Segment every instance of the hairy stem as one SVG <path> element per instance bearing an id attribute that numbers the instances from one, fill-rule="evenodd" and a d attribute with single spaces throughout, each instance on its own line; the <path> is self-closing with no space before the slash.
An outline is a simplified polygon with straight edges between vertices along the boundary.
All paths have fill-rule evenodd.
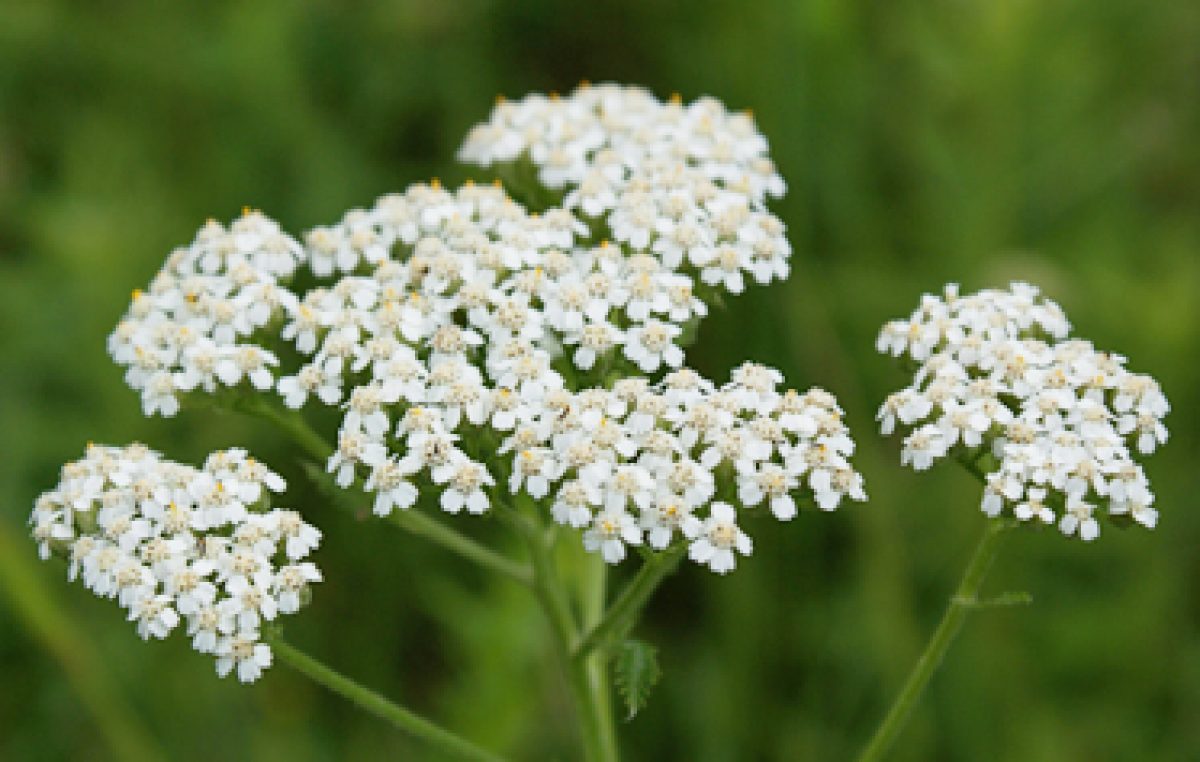
<path id="1" fill-rule="evenodd" d="M 272 638 L 270 643 L 275 654 L 291 667 L 315 682 L 349 700 L 360 708 L 385 720 L 406 733 L 421 740 L 442 756 L 484 762 L 500 762 L 503 758 L 479 747 L 417 714 L 394 703 L 362 685 L 332 669 L 279 638 Z"/>
<path id="2" fill-rule="evenodd" d="M 858 758 L 859 762 L 876 762 L 884 757 L 906 724 L 912 711 L 959 631 L 968 613 L 977 606 L 979 589 L 999 547 L 999 542 L 1005 531 L 1013 526 L 1009 519 L 996 519 L 990 521 L 966 568 L 957 588 L 951 597 L 941 620 L 895 700 L 867 746 Z"/>

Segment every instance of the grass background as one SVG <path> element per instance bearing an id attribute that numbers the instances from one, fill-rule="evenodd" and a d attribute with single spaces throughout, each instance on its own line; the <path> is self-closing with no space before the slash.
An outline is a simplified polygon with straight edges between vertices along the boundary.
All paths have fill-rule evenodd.
<path id="1" fill-rule="evenodd" d="M 280 667 L 251 689 L 213 677 L 211 660 L 190 652 L 183 638 L 144 645 L 112 604 L 64 582 L 61 564 L 40 564 L 22 526 L 33 499 L 90 440 L 119 443 L 140 439 L 181 460 L 240 442 L 278 461 L 287 451 L 243 421 L 195 415 L 146 421 L 104 351 L 104 339 L 137 287 L 209 216 L 228 219 L 250 204 L 298 232 L 419 179 L 469 177 L 452 159 L 459 140 L 495 98 L 613 79 L 752 108 L 791 189 L 778 205 L 797 253 L 791 281 L 748 293 L 706 322 L 689 361 L 718 378 L 746 357 L 781 366 L 792 385 L 830 388 L 848 411 L 872 502 L 757 532 L 756 554 L 727 580 L 689 569 L 662 588 L 639 633 L 661 646 L 665 678 L 646 712 L 619 728 L 629 760 L 847 759 L 866 737 L 921 647 L 982 526 L 974 482 L 948 465 L 919 476 L 898 467 L 898 444 L 874 435 L 873 410 L 903 377 L 871 348 L 880 323 L 910 311 L 920 293 L 955 279 L 971 290 L 1020 278 L 1036 282 L 1065 307 L 1079 334 L 1131 357 L 1130 367 L 1157 376 L 1174 404 L 1171 443 L 1147 463 L 1163 517 L 1157 532 L 1107 530 L 1093 546 L 1029 532 L 1009 540 L 988 588 L 1032 591 L 1034 606 L 973 615 L 901 741 L 895 760 L 1186 760 L 1200 758 L 1200 515 L 1196 510 L 1200 388 L 1200 4 L 1116 0 L 839 0 L 558 3 L 463 0 L 364 2 L 145 3 L 0 0 L 0 577 L 0 759 L 124 759 L 148 747 L 171 759 L 424 759 L 422 749 Z M 308 611 L 288 625 L 290 638 L 343 670 L 517 759 L 572 758 L 568 708 L 540 615 L 526 596 L 405 535 L 305 505 L 328 536 L 319 558 L 327 576 Z"/>

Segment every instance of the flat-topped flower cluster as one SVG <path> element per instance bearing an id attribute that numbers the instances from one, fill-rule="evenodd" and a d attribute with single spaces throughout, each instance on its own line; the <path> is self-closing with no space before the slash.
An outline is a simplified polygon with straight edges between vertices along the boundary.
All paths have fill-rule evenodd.
<path id="1" fill-rule="evenodd" d="M 682 269 L 707 284 L 740 294 L 747 274 L 761 284 L 787 277 L 790 250 L 781 221 L 764 208 L 768 198 L 782 197 L 786 187 L 769 156 L 767 142 L 748 113 L 729 113 L 718 100 L 706 97 L 686 105 L 676 96 L 665 104 L 641 87 L 612 84 L 584 85 L 566 97 L 533 94 L 515 102 L 500 100 L 487 121 L 473 128 L 459 151 L 460 160 L 483 166 L 518 167 L 523 161 L 533 166 L 543 187 L 563 193 L 562 205 L 595 228 L 605 231 L 634 254 L 655 255 L 668 270 Z"/>
<path id="2" fill-rule="evenodd" d="M 847 462 L 854 448 L 833 396 L 816 388 L 804 394 L 777 390 L 782 375 L 766 367 L 748 364 L 736 369 L 730 382 L 719 388 L 689 369 L 676 370 L 655 386 L 639 378 L 618 380 L 611 390 L 595 389 L 577 394 L 560 414 L 522 424 L 501 446 L 518 452 L 512 477 L 514 488 L 525 478 L 525 488 L 536 497 L 549 489 L 553 495 L 552 515 L 557 522 L 585 529 L 584 545 L 615 564 L 625 556 L 625 546 L 646 543 L 660 551 L 678 540 L 687 542 L 689 558 L 721 574 L 735 567 L 735 552 L 748 556 L 753 544 L 737 525 L 735 508 L 762 506 L 784 522 L 797 515 L 797 494 L 824 510 L 834 510 L 844 497 L 865 501 L 861 477 Z"/>
<path id="3" fill-rule="evenodd" d="M 319 542 L 322 534 L 292 511 L 268 507 L 270 493 L 284 490 L 284 480 L 240 449 L 213 452 L 200 469 L 167 460 L 140 444 L 122 448 L 90 445 L 83 459 L 64 465 L 58 486 L 38 497 L 30 521 L 43 559 L 55 552 L 68 558 L 68 578 L 77 579 L 98 596 L 117 600 L 142 638 L 164 638 L 183 623 L 196 651 L 216 656 L 217 671 L 222 677 L 235 669 L 241 682 L 255 681 L 271 662 L 271 648 L 259 637 L 263 622 L 298 611 L 308 598 L 308 586 L 322 578 L 317 566 L 306 559 Z"/>
<path id="4" fill-rule="evenodd" d="M 134 290 L 129 310 L 108 339 L 108 349 L 115 362 L 126 369 L 125 382 L 141 394 L 144 414 L 174 416 L 179 410 L 179 394 L 195 391 L 212 393 L 221 387 L 245 386 L 267 391 L 275 385 L 274 367 L 280 362 L 274 353 L 261 344 L 267 326 L 278 321 L 285 310 L 296 310 L 296 296 L 280 283 L 292 277 L 304 253 L 298 243 L 262 214 L 248 210 L 228 227 L 211 220 L 200 229 L 191 245 L 174 250 L 147 290 Z"/>
<path id="5" fill-rule="evenodd" d="M 1071 328 L 1061 308 L 1030 285 L 1015 282 L 1008 290 L 987 290 L 961 297 L 955 285 L 947 286 L 942 296 L 926 295 L 909 319 L 886 323 L 878 339 L 878 350 L 904 359 L 914 371 L 912 384 L 888 397 L 878 415 L 884 434 L 892 433 L 898 423 L 907 431 L 901 460 L 919 471 L 952 454 L 986 476 L 981 509 L 990 516 L 1010 515 L 1020 520 L 1056 524 L 1065 535 L 1091 540 L 1099 536 L 1101 516 L 1120 522 L 1132 520 L 1152 529 L 1158 519 L 1147 477 L 1132 453 L 1150 454 L 1168 438 L 1162 420 L 1169 410 L 1169 403 L 1154 378 L 1125 370 L 1123 356 L 1097 350 L 1089 341 L 1068 338 Z"/>
<path id="6" fill-rule="evenodd" d="M 150 414 L 173 415 L 186 395 L 230 390 L 277 394 L 285 407 L 336 406 L 343 410 L 334 453 L 326 464 L 340 486 L 364 485 L 379 515 L 412 507 L 425 494 L 449 512 L 482 513 L 522 492 L 583 533 L 584 545 L 617 563 L 628 545 L 689 542 L 696 560 L 724 573 L 734 566 L 730 548 L 750 551 L 730 511 L 768 501 L 779 519 L 794 516 L 797 497 L 831 511 L 844 496 L 863 500 L 862 479 L 847 463 L 853 448 L 835 400 L 823 391 L 781 393 L 779 373 L 748 364 L 720 389 L 683 367 L 685 343 L 720 291 L 741 292 L 745 275 L 763 283 L 786 275 L 789 251 L 782 225 L 764 206 L 784 188 L 748 115 L 728 113 L 713 99 L 663 103 L 637 87 L 583 86 L 569 98 L 501 103 L 489 123 L 472 130 L 461 156 L 476 163 L 534 162 L 548 188 L 568 190 L 559 207 L 531 212 L 491 185 L 416 184 L 294 239 L 261 214 L 249 211 L 227 227 L 209 222 L 190 245 L 177 250 L 146 293 L 137 293 L 109 348 Z"/>

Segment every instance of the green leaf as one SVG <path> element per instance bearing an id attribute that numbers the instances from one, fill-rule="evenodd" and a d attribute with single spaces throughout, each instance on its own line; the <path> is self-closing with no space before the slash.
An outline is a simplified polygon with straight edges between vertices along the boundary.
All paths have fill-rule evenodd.
<path id="1" fill-rule="evenodd" d="M 651 690 L 662 674 L 657 659 L 657 648 L 645 642 L 636 640 L 626 640 L 618 646 L 614 665 L 616 686 L 625 703 L 628 713 L 627 718 L 632 719 L 647 704 Z"/>

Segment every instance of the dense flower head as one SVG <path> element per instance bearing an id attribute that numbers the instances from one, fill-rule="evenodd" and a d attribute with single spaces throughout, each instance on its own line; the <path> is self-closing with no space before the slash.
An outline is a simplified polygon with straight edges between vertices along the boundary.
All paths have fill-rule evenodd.
<path id="1" fill-rule="evenodd" d="M 339 487 L 363 486 L 380 516 L 430 502 L 451 513 L 480 514 L 520 496 L 582 531 L 585 546 L 616 563 L 627 545 L 667 546 L 688 541 L 692 557 L 722 573 L 733 567 L 733 553 L 749 553 L 751 540 L 734 524 L 737 511 L 761 506 L 785 521 L 797 512 L 797 497 L 831 511 L 843 497 L 864 500 L 861 477 L 847 463 L 853 449 L 835 400 L 824 391 L 782 392 L 780 373 L 748 363 L 720 388 L 684 367 L 684 349 L 721 291 L 741 292 L 746 276 L 762 283 L 786 276 L 788 249 L 782 224 L 764 205 L 785 190 L 750 116 L 728 113 L 715 99 L 662 103 L 642 89 L 608 85 L 582 88 L 566 99 L 536 97 L 498 107 L 489 125 L 472 130 L 461 156 L 479 164 L 532 161 L 545 188 L 560 193 L 561 206 L 531 211 L 508 196 L 499 184 L 415 184 L 291 240 L 263 216 L 249 212 L 226 228 L 209 222 L 191 246 L 178 251 L 110 338 L 110 349 L 144 399 L 147 414 L 174 415 L 184 392 L 270 394 L 283 407 L 327 406 L 340 410 L 340 423 L 327 467 Z M 244 306 L 245 318 L 219 322 L 187 286 L 198 276 L 217 299 Z M 241 295 L 251 284 L 271 295 L 265 304 Z M 261 361 L 252 371 L 238 363 L 253 356 Z"/>
<path id="2" fill-rule="evenodd" d="M 502 386 L 473 396 L 431 395 L 429 388 L 415 387 L 429 402 L 377 397 L 378 386 L 358 387 L 354 396 L 371 389 L 370 413 L 351 402 L 341 428 L 338 449 L 327 465 L 344 488 L 359 479 L 374 496 L 376 514 L 412 507 L 424 493 L 448 512 L 484 513 L 507 494 L 524 496 L 548 506 L 554 521 L 582 530 L 584 546 L 614 564 L 624 559 L 629 544 L 663 550 L 677 542 L 688 542 L 693 559 L 722 573 L 734 568 L 732 549 L 749 554 L 749 540 L 712 545 L 712 517 L 723 514 L 718 535 L 735 530 L 733 505 L 744 511 L 760 506 L 782 521 L 796 516 L 798 496 L 823 510 L 834 510 L 844 497 L 864 501 L 863 480 L 847 461 L 854 448 L 834 397 L 816 388 L 804 394 L 777 390 L 782 375 L 761 366 L 745 365 L 735 371 L 732 382 L 719 388 L 687 368 L 672 372 L 656 385 L 638 377 L 617 380 L 612 387 L 570 392 L 558 384 L 524 395 L 519 387 Z"/>
<path id="3" fill-rule="evenodd" d="M 907 432 L 901 460 L 919 471 L 952 454 L 985 476 L 982 510 L 990 516 L 1010 515 L 1019 520 L 1056 524 L 1063 534 L 1091 540 L 1098 536 L 1103 515 L 1117 523 L 1133 521 L 1153 529 L 1158 517 L 1148 479 L 1133 454 L 1148 455 L 1168 438 L 1162 420 L 1169 411 L 1169 403 L 1154 378 L 1125 370 L 1125 357 L 1098 350 L 1086 340 L 1068 338 L 1071 328 L 1061 308 L 1029 284 L 1013 283 L 1009 290 L 987 290 L 961 297 L 956 285 L 947 286 L 942 296 L 926 295 L 910 319 L 889 322 L 880 333 L 878 349 L 911 362 L 914 372 L 912 384 L 888 397 L 877 416 L 886 435 L 899 425 Z"/>
<path id="4" fill-rule="evenodd" d="M 307 601 L 309 585 L 322 579 L 319 569 L 306 559 L 319 543 L 322 534 L 293 511 L 269 507 L 269 494 L 283 491 L 285 480 L 239 448 L 211 453 L 201 469 L 170 461 L 140 444 L 124 447 L 89 445 L 84 458 L 64 465 L 58 486 L 38 498 L 29 521 L 42 558 L 58 553 L 69 560 L 68 576 L 101 597 L 116 599 L 142 638 L 164 638 L 183 624 L 195 650 L 216 656 L 217 672 L 223 676 L 236 669 L 240 681 L 253 682 L 271 662 L 271 649 L 259 636 L 264 623 L 295 612 Z"/>
<path id="5" fill-rule="evenodd" d="M 817 388 L 804 394 L 777 389 L 782 375 L 762 366 L 748 364 L 736 369 L 730 382 L 719 388 L 687 368 L 670 373 L 659 384 L 647 385 L 635 378 L 617 382 L 612 389 L 594 389 L 577 394 L 561 411 L 523 423 L 501 446 L 515 454 L 510 489 L 523 489 L 535 498 L 550 493 L 554 520 L 584 530 L 584 545 L 614 564 L 624 558 L 627 546 L 644 544 L 660 551 L 679 541 L 687 543 L 691 559 L 721 574 L 735 568 L 734 552 L 749 555 L 752 543 L 736 523 L 738 512 L 769 511 L 777 520 L 788 521 L 798 513 L 797 497 L 824 510 L 834 510 L 844 497 L 864 501 L 863 479 L 847 462 L 854 448 L 833 397 Z M 523 467 L 530 460 L 537 468 Z"/>
<path id="6" fill-rule="evenodd" d="M 367 240 L 382 241 L 390 258 L 369 263 L 363 251 L 344 260 L 348 274 L 298 300 L 284 332 L 307 362 L 278 383 L 286 405 L 299 408 L 311 401 L 343 410 L 336 450 L 326 465 L 342 488 L 362 481 L 378 515 L 412 507 L 426 494 L 447 512 L 485 513 L 497 499 L 496 489 L 552 502 L 554 516 L 583 530 L 585 546 L 615 563 L 650 533 L 658 550 L 693 528 L 716 492 L 693 489 L 675 496 L 667 484 L 683 471 L 711 486 L 719 472 L 741 505 L 758 505 L 768 493 L 774 514 L 788 519 L 797 511 L 791 494 L 807 490 L 824 509 L 834 509 L 843 494 L 864 500 L 860 477 L 845 461 L 853 449 L 833 397 L 817 390 L 802 396 L 777 392 L 780 374 L 751 364 L 737 371 L 734 383 L 721 391 L 688 369 L 673 370 L 659 387 L 640 374 L 681 367 L 684 352 L 675 344 L 680 321 L 705 314 L 704 304 L 689 294 L 681 303 L 654 285 L 670 278 L 651 257 L 631 256 L 617 246 L 571 247 L 583 231 L 549 214 L 533 216 L 492 187 L 469 185 L 454 191 L 422 184 L 379 200 L 370 212 L 352 211 L 341 225 L 326 230 L 330 240 L 347 242 L 355 225 L 374 231 Z M 618 509 L 610 478 L 631 490 L 635 481 L 645 488 Z M 733 558 L 722 552 L 711 568 L 728 572 Z M 670 518 L 655 522 L 655 511 L 672 504 Z M 751 442 L 751 456 L 737 451 Z"/>
<path id="7" fill-rule="evenodd" d="M 762 284 L 787 277 L 790 250 L 781 221 L 765 209 L 766 199 L 782 197 L 786 186 L 767 153 L 768 145 L 748 113 L 729 113 L 718 100 L 706 96 L 686 105 L 677 96 L 664 103 L 641 87 L 610 84 L 582 85 L 567 97 L 532 94 L 518 101 L 498 101 L 488 121 L 472 128 L 460 150 L 460 160 L 486 167 L 517 168 L 524 162 L 532 165 L 540 185 L 562 193 L 562 206 L 588 222 L 590 228 L 617 242 L 630 253 L 653 257 L 668 271 L 684 273 L 714 287 L 740 294 L 747 276 Z"/>
<path id="8" fill-rule="evenodd" d="M 211 393 L 222 387 L 250 386 L 261 391 L 274 386 L 277 357 L 256 338 L 295 301 L 295 296 L 280 283 L 291 277 L 305 253 L 298 243 L 262 214 L 248 210 L 228 227 L 212 220 L 202 226 L 191 245 L 174 250 L 147 290 L 135 290 L 128 311 L 108 339 L 108 349 L 115 362 L 126 369 L 126 383 L 141 394 L 144 414 L 174 415 L 179 409 L 179 394 L 196 390 Z"/>

